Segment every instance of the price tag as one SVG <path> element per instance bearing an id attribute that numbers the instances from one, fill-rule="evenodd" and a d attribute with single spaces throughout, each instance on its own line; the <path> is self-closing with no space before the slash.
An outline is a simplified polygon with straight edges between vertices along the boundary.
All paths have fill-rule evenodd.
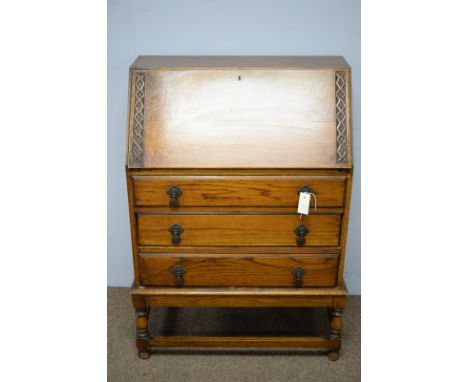
<path id="1" fill-rule="evenodd" d="M 297 212 L 302 215 L 303 214 L 308 215 L 309 213 L 311 194 L 309 193 L 304 192 L 300 192 L 299 197 L 298 208 Z"/>

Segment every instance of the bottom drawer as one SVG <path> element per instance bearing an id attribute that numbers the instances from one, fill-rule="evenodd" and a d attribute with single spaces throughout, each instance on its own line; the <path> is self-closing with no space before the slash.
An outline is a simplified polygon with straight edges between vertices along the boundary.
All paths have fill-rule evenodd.
<path id="1" fill-rule="evenodd" d="M 227 287 L 231 286 L 260 287 L 274 286 L 283 287 L 306 287 L 335 286 L 338 261 L 338 255 L 294 255 L 294 257 L 283 255 L 195 255 L 191 254 L 170 256 L 166 254 L 140 254 L 140 280 L 142 285 L 149 286 Z"/>

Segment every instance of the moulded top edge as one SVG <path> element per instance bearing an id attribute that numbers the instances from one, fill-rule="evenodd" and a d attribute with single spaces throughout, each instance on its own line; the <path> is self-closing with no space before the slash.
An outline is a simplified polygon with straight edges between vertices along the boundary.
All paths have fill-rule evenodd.
<path id="1" fill-rule="evenodd" d="M 158 166 L 154 164 L 146 166 L 144 165 L 134 165 L 127 163 L 126 168 L 130 170 L 141 171 L 149 170 L 162 171 L 195 171 L 193 172 L 202 171 L 224 171 L 233 172 L 240 171 L 238 172 L 253 171 L 261 171 L 272 172 L 277 171 L 280 173 L 284 171 L 335 171 L 333 170 L 342 171 L 346 171 L 353 170 L 354 165 L 352 163 L 344 163 L 328 164 L 306 167 L 290 167 L 286 166 L 282 167 L 266 167 L 262 166 L 240 167 L 228 166 L 206 167 L 173 166 L 175 167 L 162 166 Z"/>
<path id="2" fill-rule="evenodd" d="M 349 68 L 348 62 L 341 56 L 139 56 L 131 66 L 131 69 L 143 70 L 154 69 L 258 69 L 308 69 L 331 68 Z"/>

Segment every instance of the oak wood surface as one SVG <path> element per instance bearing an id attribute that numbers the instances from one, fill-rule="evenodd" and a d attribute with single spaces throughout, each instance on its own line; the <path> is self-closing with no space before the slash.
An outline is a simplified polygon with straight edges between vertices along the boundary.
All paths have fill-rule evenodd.
<path id="1" fill-rule="evenodd" d="M 133 181 L 130 172 L 126 171 L 127 194 L 128 200 L 130 227 L 132 250 L 133 269 L 134 273 L 133 282 L 135 286 L 139 286 L 139 261 L 137 253 L 138 237 L 138 232 L 136 222 L 136 216 L 134 208 L 134 202 Z"/>
<path id="2" fill-rule="evenodd" d="M 282 68 L 327 68 L 331 67 L 344 69 L 350 67 L 344 58 L 340 56 L 241 56 L 149 56 L 139 56 L 131 66 L 132 69 L 170 69 L 205 68 L 210 70 L 228 68 L 226 69 L 241 68 L 262 68 L 266 69 L 271 68 L 275 69 Z"/>
<path id="3" fill-rule="evenodd" d="M 211 336 L 202 337 L 194 336 L 158 336 L 153 338 L 149 341 L 150 347 L 161 348 L 184 347 L 217 348 L 227 347 L 232 348 L 327 348 L 332 346 L 332 342 L 326 337 L 268 337 L 264 336 L 260 337 L 229 337 L 225 336 L 221 337 Z"/>
<path id="4" fill-rule="evenodd" d="M 341 247 L 303 247 L 299 246 L 293 247 L 270 247 L 248 246 L 197 246 L 195 251 L 193 246 L 186 246 L 182 245 L 160 246 L 150 246 L 146 245 L 142 246 L 137 246 L 137 253 L 159 253 L 178 254 L 183 255 L 188 254 L 192 256 L 209 254 L 215 256 L 218 254 L 236 254 L 240 256 L 247 254 L 254 254 L 258 255 L 263 254 L 267 255 L 280 254 L 290 254 L 296 256 L 308 255 L 335 254 L 341 253 Z"/>
<path id="5" fill-rule="evenodd" d="M 130 167 L 161 168 L 301 168 L 321 167 L 326 168 L 349 167 L 346 163 L 336 164 L 335 78 L 334 69 L 298 70 L 260 70 L 251 69 L 229 70 L 187 70 L 166 70 L 148 71 L 146 75 L 144 117 L 144 150 L 142 164 L 130 162 Z"/>
<path id="6" fill-rule="evenodd" d="M 175 297 L 183 295 L 192 296 L 218 296 L 222 297 L 237 296 L 244 296 L 249 297 L 258 296 L 262 297 L 267 296 L 279 298 L 282 297 L 291 297 L 295 296 L 308 297 L 345 297 L 349 294 L 344 284 L 342 287 L 324 288 L 266 288 L 246 287 L 224 288 L 215 288 L 203 287 L 183 289 L 178 288 L 142 287 L 132 289 L 130 295 L 134 297 L 149 297 L 153 296 L 158 297 L 167 296 L 171 296 Z"/>
<path id="7" fill-rule="evenodd" d="M 201 214 L 205 215 L 216 214 L 267 214 L 293 215 L 297 216 L 297 205 L 293 206 L 285 207 L 261 207 L 257 206 L 253 207 L 247 206 L 239 206 L 235 207 L 227 206 L 220 206 L 216 207 L 206 206 L 201 206 L 197 207 L 193 206 L 174 207 L 166 206 L 157 207 L 153 206 L 136 206 L 132 209 L 137 213 L 153 213 L 157 214 L 164 213 L 169 213 L 174 215 L 187 214 Z M 343 214 L 345 210 L 344 208 L 324 207 L 317 207 L 316 211 L 313 206 L 309 211 L 315 215 L 339 214 Z"/>
<path id="8" fill-rule="evenodd" d="M 340 222 L 342 216 L 333 214 L 327 215 L 304 215 L 301 219 L 296 215 L 198 215 L 180 214 L 176 215 L 168 214 L 139 214 L 137 218 L 138 230 L 138 245 L 155 245 L 168 246 L 172 244 L 169 229 L 172 225 L 177 224 L 183 227 L 180 245 L 191 246 L 297 246 L 295 228 L 299 225 L 306 225 L 310 231 L 307 235 L 305 246 L 339 246 Z"/>
<path id="9" fill-rule="evenodd" d="M 135 306 L 174 307 L 335 307 L 342 308 L 346 307 L 347 290 L 343 288 L 271 288 L 266 287 L 260 288 L 251 287 L 247 288 L 179 288 L 167 287 L 153 288 L 141 287 L 131 290 L 132 298 Z"/>
<path id="10" fill-rule="evenodd" d="M 160 256 L 140 255 L 140 270 L 141 284 L 151 286 L 175 286 L 175 278 L 171 271 L 175 265 L 182 266 L 185 272 L 183 277 L 184 287 L 221 286 L 294 286 L 293 268 L 302 267 L 305 271 L 302 287 L 330 286 L 336 285 L 337 256 L 331 255 L 326 255 L 310 257 L 295 257 L 277 255 L 273 257 L 252 255 L 243 257 L 223 255 L 205 257 L 187 255 L 183 257 L 162 255 Z"/>
<path id="11" fill-rule="evenodd" d="M 352 171 L 347 175 L 346 188 L 345 197 L 346 195 L 345 204 L 346 208 L 344 209 L 344 213 L 342 216 L 342 221 L 341 236 L 340 240 L 341 248 L 340 252 L 341 254 L 339 263 L 338 274 L 338 284 L 339 286 L 343 285 L 344 281 L 344 269 L 345 263 L 346 247 L 348 236 L 348 229 L 350 212 L 350 208 L 352 187 Z"/>
<path id="12" fill-rule="evenodd" d="M 318 208 L 327 207 L 342 207 L 344 202 L 344 194 L 345 176 L 336 176 L 332 177 L 320 176 L 311 177 L 305 176 L 228 176 L 133 176 L 135 204 L 139 206 L 167 206 L 170 199 L 166 192 L 170 186 L 177 185 L 182 191 L 182 195 L 178 198 L 179 208 L 195 206 L 263 206 L 267 207 L 284 206 L 297 207 L 298 201 L 298 191 L 301 186 L 308 185 L 316 195 Z"/>
<path id="13" fill-rule="evenodd" d="M 126 168 L 127 172 L 133 176 L 140 176 L 144 175 L 151 176 L 193 176 L 197 175 L 202 176 L 238 176 L 242 175 L 253 176 L 257 175 L 264 176 L 345 176 L 349 173 L 349 169 L 345 168 L 332 168 L 328 169 L 320 168 L 304 168 L 300 169 L 294 168 L 289 168 L 285 169 L 281 168 L 223 168 L 211 168 L 207 169 L 199 168 L 131 168 L 127 166 Z"/>

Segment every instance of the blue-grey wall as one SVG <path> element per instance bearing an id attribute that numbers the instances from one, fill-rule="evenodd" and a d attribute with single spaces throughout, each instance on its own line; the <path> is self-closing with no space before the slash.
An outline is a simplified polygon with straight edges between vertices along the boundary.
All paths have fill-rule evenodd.
<path id="1" fill-rule="evenodd" d="M 360 51 L 360 0 L 354 0 L 108 0 L 108 286 L 130 286 L 132 278 L 131 248 L 124 167 L 127 103 L 128 68 L 137 55 L 343 55 L 353 69 L 353 112 L 355 172 L 345 273 L 345 278 L 351 293 L 360 294 L 360 80 L 361 76 Z"/>

